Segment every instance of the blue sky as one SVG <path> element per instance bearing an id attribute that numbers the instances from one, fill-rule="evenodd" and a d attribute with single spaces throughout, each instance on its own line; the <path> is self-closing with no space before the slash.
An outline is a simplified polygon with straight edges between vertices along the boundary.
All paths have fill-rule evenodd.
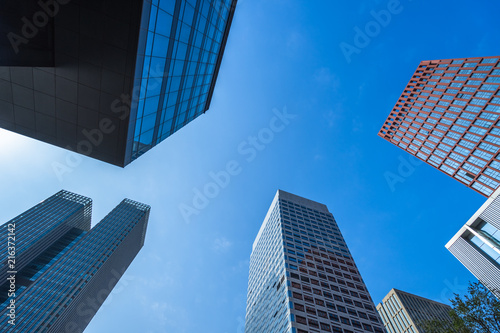
<path id="1" fill-rule="evenodd" d="M 492 1 L 356 1 L 240 0 L 236 13 L 210 110 L 124 169 L 84 157 L 59 179 L 53 169 L 53 164 L 74 161 L 75 155 L 64 150 L 11 133 L 0 130 L 0 202 L 0 222 L 8 220 L 63 188 L 93 198 L 94 224 L 126 197 L 149 204 L 152 208 L 145 246 L 85 332 L 194 332 L 242 333 L 245 313 L 249 258 L 252 244 L 277 188 L 326 204 L 336 219 L 372 296 L 377 304 L 393 287 L 443 302 L 455 292 L 463 292 L 468 281 L 475 278 L 443 247 L 486 199 L 426 164 L 409 167 L 410 155 L 378 137 L 377 133 L 418 64 L 421 60 L 500 55 L 499 4 Z M 226 184 L 186 219 L 180 208 L 192 206 L 196 191 L 213 182 L 212 175 L 227 169 L 228 163 L 233 172 Z M 339 45 L 355 46 L 356 29 L 364 30 L 367 26 L 372 29 L 370 40 L 358 41 L 357 51 L 346 57 Z M 379 12 L 389 8 L 394 12 L 377 31 L 371 11 Z M 390 186 L 386 179 L 386 173 L 400 174 L 405 181 Z M 248 150 L 254 137 L 264 139 L 252 153 Z M 291 116 L 283 123 L 273 119 L 285 110 Z"/>

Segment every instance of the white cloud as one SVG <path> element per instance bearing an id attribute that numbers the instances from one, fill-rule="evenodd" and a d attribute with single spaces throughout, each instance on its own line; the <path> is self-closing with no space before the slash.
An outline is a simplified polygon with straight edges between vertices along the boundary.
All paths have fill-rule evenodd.
<path id="1" fill-rule="evenodd" d="M 340 85 L 340 81 L 337 76 L 333 73 L 331 72 L 330 68 L 326 67 L 322 67 L 322 68 L 317 69 L 314 74 L 314 80 L 321 85 L 325 86 L 335 91 L 337 90 Z"/>
<path id="2" fill-rule="evenodd" d="M 220 253 L 225 252 L 232 246 L 232 243 L 224 237 L 219 237 L 214 240 L 212 247 L 213 250 Z"/>

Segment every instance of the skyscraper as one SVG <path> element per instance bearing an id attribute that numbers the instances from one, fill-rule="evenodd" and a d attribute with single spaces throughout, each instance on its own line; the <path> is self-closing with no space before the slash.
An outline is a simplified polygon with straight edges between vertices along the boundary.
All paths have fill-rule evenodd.
<path id="1" fill-rule="evenodd" d="M 5 1 L 0 4 L 0 67 L 0 94 L 0 127 L 119 166 L 126 165 L 206 111 L 210 105 L 230 28 L 237 0 L 59 0 L 43 1 Z"/>
<path id="2" fill-rule="evenodd" d="M 417 157 L 485 196 L 489 196 L 500 185 L 500 159 L 497 154 L 500 147 L 500 126 L 497 121 L 500 110 L 500 70 L 499 57 L 468 58 L 425 61 L 421 62 L 380 131 L 379 136 Z"/>
<path id="3" fill-rule="evenodd" d="M 149 216 L 150 207 L 127 199 L 123 201 L 101 221 L 94 228 L 90 229 L 91 217 L 91 199 L 65 191 L 60 191 L 22 214 L 14 218 L 0 227 L 1 243 L 4 249 L 8 249 L 9 258 L 1 262 L 0 279 L 0 332 L 52 332 L 56 333 L 71 332 L 82 332 L 96 313 L 143 245 Z"/>
<path id="4" fill-rule="evenodd" d="M 377 306 L 378 311 L 386 328 L 389 333 L 425 333 L 422 324 L 426 321 L 436 319 L 445 322 L 451 322 L 451 318 L 449 314 L 451 307 L 447 305 L 428 299 L 402 291 L 396 289 L 392 289 Z"/>
<path id="5" fill-rule="evenodd" d="M 445 246 L 474 276 L 498 298 L 500 299 L 500 198 L 500 189 L 497 189 Z"/>
<path id="6" fill-rule="evenodd" d="M 325 205 L 282 191 L 278 190 L 253 245 L 250 263 L 245 333 L 276 332 L 290 332 L 297 333 L 320 332 L 350 333 L 357 332 L 384 332 L 380 319 L 365 285 L 336 223 L 332 215 Z"/>

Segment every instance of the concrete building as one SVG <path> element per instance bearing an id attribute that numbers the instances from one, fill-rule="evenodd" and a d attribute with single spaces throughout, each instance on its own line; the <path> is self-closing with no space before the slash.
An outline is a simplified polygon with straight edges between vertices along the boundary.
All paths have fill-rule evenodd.
<path id="1" fill-rule="evenodd" d="M 493 293 L 496 297 L 500 299 L 500 197 L 500 189 L 497 189 L 486 201 L 479 209 L 465 224 L 446 245 L 446 247 L 477 279 Z"/>
<path id="2" fill-rule="evenodd" d="M 436 319 L 441 321 L 452 322 L 449 313 L 451 307 L 447 305 L 428 299 L 396 289 L 392 289 L 376 307 L 383 321 L 386 330 L 390 333 L 426 333 L 422 327 L 422 323 L 428 320 Z"/>
<path id="3" fill-rule="evenodd" d="M 381 333 L 385 331 L 371 298 L 334 218 L 325 205 L 279 190 L 276 194 L 253 245 L 251 256 L 246 315 L 245 333 L 277 332 L 296 333 L 331 332 L 337 333 L 370 332 Z"/>

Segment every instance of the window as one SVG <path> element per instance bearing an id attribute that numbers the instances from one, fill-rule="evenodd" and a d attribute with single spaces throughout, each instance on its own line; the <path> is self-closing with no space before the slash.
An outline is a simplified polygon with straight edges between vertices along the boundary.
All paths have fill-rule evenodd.
<path id="1" fill-rule="evenodd" d="M 468 120 L 462 119 L 460 118 L 456 120 L 456 124 L 467 127 L 469 126 L 471 122 Z"/>
<path id="2" fill-rule="evenodd" d="M 477 182 L 473 182 L 475 183 L 471 186 L 476 189 L 480 192 L 486 195 L 486 196 L 490 196 L 493 192 L 494 191 L 481 184 Z"/>
<path id="3" fill-rule="evenodd" d="M 313 327 L 314 328 L 319 328 L 319 326 L 318 321 L 310 319 L 308 319 L 308 322 L 309 326 Z"/>
<path id="4" fill-rule="evenodd" d="M 477 64 L 478 63 L 468 62 L 470 63 L 466 63 L 461 67 L 467 68 L 471 67 L 475 67 Z"/>
<path id="5" fill-rule="evenodd" d="M 466 139 L 470 141 L 477 142 L 479 141 L 481 137 L 479 137 L 479 136 L 468 133 L 466 133 L 464 137 Z M 468 147 L 465 145 L 464 145 L 464 146 Z"/>
<path id="6" fill-rule="evenodd" d="M 328 324 L 324 323 L 320 323 L 321 329 L 326 331 L 330 332 L 330 326 Z"/>
<path id="7" fill-rule="evenodd" d="M 444 163 L 453 168 L 456 169 L 459 167 L 459 163 L 456 162 L 450 159 L 446 159 Z"/>
<path id="8" fill-rule="evenodd" d="M 499 184 L 497 181 L 492 180 L 492 179 L 487 177 L 483 175 L 481 175 L 477 180 L 482 183 L 492 188 L 497 188 Z"/>
<path id="9" fill-rule="evenodd" d="M 481 136 L 483 136 L 487 131 L 486 129 L 474 126 L 472 126 L 469 130 L 470 132 L 475 133 Z"/>
<path id="10" fill-rule="evenodd" d="M 497 90 L 498 86 L 496 85 L 487 84 L 483 84 L 480 89 L 483 90 L 489 91 L 493 91 Z"/>
<path id="11" fill-rule="evenodd" d="M 485 82 L 492 83 L 496 83 L 500 82 L 500 77 L 497 77 L 491 76 L 487 78 Z"/>
<path id="12" fill-rule="evenodd" d="M 489 128 L 492 124 L 493 123 L 485 120 L 479 120 L 479 119 L 474 122 L 474 125 L 477 125 L 482 127 Z"/>
<path id="13" fill-rule="evenodd" d="M 341 321 L 340 320 L 338 316 L 334 314 L 329 313 L 328 315 L 329 315 L 330 320 L 337 322 Z"/>
<path id="14" fill-rule="evenodd" d="M 368 331 L 373 332 L 373 329 L 371 325 L 367 324 L 363 324 L 364 329 Z"/>
<path id="15" fill-rule="evenodd" d="M 497 62 L 499 58 L 486 58 L 482 60 L 481 63 L 481 64 L 488 63 L 495 63 Z"/>
<path id="16" fill-rule="evenodd" d="M 490 160 L 491 159 L 493 155 L 489 153 L 480 150 L 476 150 L 473 152 L 473 156 L 474 155 L 486 160 Z"/>
<path id="17" fill-rule="evenodd" d="M 478 66 L 476 70 L 479 71 L 490 71 L 492 68 L 492 66 Z"/>
<path id="18" fill-rule="evenodd" d="M 453 174 L 455 170 L 443 164 L 444 165 L 441 165 L 440 169 L 447 173 L 451 175 Z"/>
<path id="19" fill-rule="evenodd" d="M 316 310 L 314 308 L 307 306 L 306 307 L 306 312 L 313 315 L 316 315 Z"/>
<path id="20" fill-rule="evenodd" d="M 495 112 L 500 112 L 500 106 L 493 105 L 489 105 L 487 106 L 486 106 L 485 110 Z"/>
<path id="21" fill-rule="evenodd" d="M 500 232 L 496 228 L 485 222 L 483 222 L 476 227 L 477 232 L 485 238 L 489 240 L 492 244 L 498 243 L 500 236 Z M 486 254 L 498 263 L 500 263 L 500 255 L 490 246 L 492 245 L 487 244 L 482 240 L 478 237 L 472 234 L 467 238 L 475 245 Z"/>
<path id="22" fill-rule="evenodd" d="M 316 304 L 321 306 L 325 306 L 325 305 L 324 301 L 319 299 L 315 299 Z"/>
<path id="23" fill-rule="evenodd" d="M 467 92 L 475 92 L 477 88 L 475 87 L 464 87 L 462 90 L 462 91 Z M 469 96 L 471 95 L 466 95 Z"/>
<path id="24" fill-rule="evenodd" d="M 480 171 L 480 169 L 471 164 L 467 163 L 466 162 L 463 166 L 464 169 L 470 172 L 474 175 L 479 173 Z"/>
<path id="25" fill-rule="evenodd" d="M 495 114 L 486 112 L 482 112 L 479 117 L 482 118 L 494 121 L 495 120 L 498 118 L 498 114 Z"/>
<path id="26" fill-rule="evenodd" d="M 462 106 L 466 105 L 466 102 L 464 101 L 458 100 L 454 100 L 452 104 Z"/>
<path id="27" fill-rule="evenodd" d="M 481 143 L 478 147 L 484 150 L 488 151 L 494 154 L 498 151 L 499 148 L 489 144 L 485 143 Z"/>
<path id="28" fill-rule="evenodd" d="M 474 99 L 471 100 L 470 103 L 473 104 L 482 106 L 486 104 L 486 100 L 474 98 Z"/>
<path id="29" fill-rule="evenodd" d="M 456 161 L 460 162 L 460 163 L 464 161 L 464 157 L 455 153 L 452 153 L 448 156 L 451 158 Z M 458 165 L 457 166 L 458 168 Z"/>
<path id="30" fill-rule="evenodd" d="M 473 180 L 474 176 L 463 170 L 458 170 L 456 175 L 454 177 L 462 181 L 468 185 L 470 184 L 471 180 Z"/>

